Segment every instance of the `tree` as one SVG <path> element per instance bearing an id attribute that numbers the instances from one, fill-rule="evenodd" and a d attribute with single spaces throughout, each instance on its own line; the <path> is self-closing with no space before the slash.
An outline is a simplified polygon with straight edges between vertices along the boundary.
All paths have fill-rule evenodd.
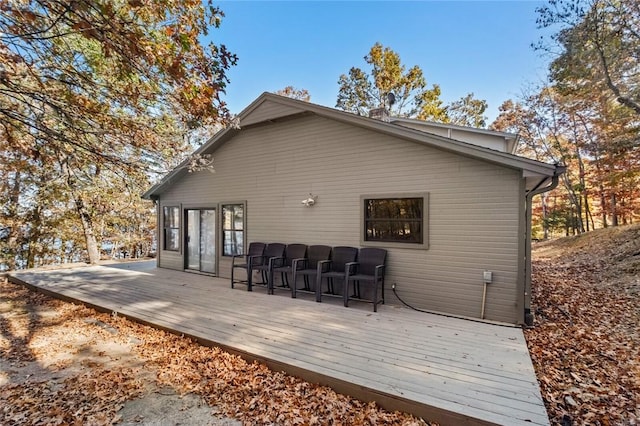
<path id="1" fill-rule="evenodd" d="M 622 105 L 640 115 L 640 3 L 636 0 L 553 0 L 546 6 L 539 8 L 538 25 L 543 28 L 560 26 L 560 30 L 552 36 L 553 43 L 561 48 L 561 52 L 551 65 L 551 77 L 561 90 L 586 91 L 597 90 L 608 93 Z M 539 44 L 537 49 L 552 50 L 547 45 Z"/>
<path id="2" fill-rule="evenodd" d="M 585 154 L 583 138 L 575 136 L 581 130 L 576 124 L 575 113 L 559 100 L 559 95 L 551 88 L 543 88 L 540 92 L 526 97 L 523 103 L 506 102 L 500 107 L 501 113 L 491 127 L 496 130 L 518 133 L 521 141 L 520 153 L 542 161 L 560 163 L 568 166 L 567 171 L 560 177 L 564 190 L 563 198 L 566 198 L 571 209 L 571 217 L 577 220 L 565 220 L 563 224 L 570 223 L 575 224 L 574 230 L 579 233 L 585 231 L 584 216 L 587 203 L 583 203 L 586 189 L 584 169 L 584 160 Z M 546 207 L 546 197 L 542 196 L 543 229 L 545 237 L 549 234 L 549 216 L 555 213 Z M 566 218 L 566 211 L 561 215 Z"/>
<path id="3" fill-rule="evenodd" d="M 220 97 L 228 82 L 226 74 L 237 58 L 222 45 L 202 46 L 200 39 L 221 22 L 222 11 L 199 1 L 142 2 L 134 0 L 124 2 L 76 0 L 36 1 L 0 3 L 0 152 L 11 153 L 11 161 L 0 165 L 2 175 L 10 176 L 18 189 L 17 210 L 29 207 L 29 198 L 43 190 L 48 182 L 55 182 L 59 187 L 50 203 L 56 218 L 69 217 L 62 206 L 73 206 L 77 226 L 81 227 L 89 262 L 97 262 L 100 231 L 95 227 L 101 217 L 96 205 L 104 201 L 95 198 L 100 189 L 142 169 L 142 174 L 136 175 L 141 187 L 148 184 L 149 175 L 169 160 L 179 157 L 185 152 L 185 134 L 191 129 L 227 121 L 231 117 Z M 31 236 L 36 231 L 25 215 L 21 226 L 14 227 L 28 230 Z M 15 196 L 14 187 L 7 186 L 6 191 Z M 25 179 L 33 186 L 24 185 Z"/>
<path id="4" fill-rule="evenodd" d="M 506 101 L 500 109 L 501 113 L 491 127 L 496 130 L 508 131 L 520 134 L 519 154 L 542 161 L 563 163 L 569 168 L 561 177 L 561 186 L 555 192 L 553 206 L 547 204 L 547 196 L 542 196 L 541 216 L 546 237 L 548 227 L 561 222 L 549 220 L 550 215 L 563 218 L 562 224 L 571 228 L 574 233 L 584 232 L 599 226 L 617 225 L 621 223 L 631 223 L 640 208 L 640 149 L 638 145 L 638 123 L 633 111 L 596 91 L 587 96 L 588 92 L 569 94 L 557 90 L 552 85 L 527 96 L 520 102 Z"/>
<path id="5" fill-rule="evenodd" d="M 561 176 L 561 186 L 550 194 L 542 197 L 542 221 L 545 232 L 556 226 L 574 234 L 598 227 L 632 222 L 640 207 L 640 127 L 638 119 L 640 112 L 640 3 L 636 0 L 549 0 L 548 5 L 538 9 L 538 25 L 543 28 L 560 27 L 548 43 L 545 38 L 534 48 L 552 53 L 555 47 L 561 47 L 550 66 L 550 82 L 538 92 L 525 96 L 520 103 L 508 102 L 503 105 L 500 115 L 492 127 L 499 130 L 508 130 L 520 134 L 520 153 L 544 161 L 558 161 L 567 165 L 567 172 Z"/>
<path id="6" fill-rule="evenodd" d="M 560 26 L 560 30 L 551 37 L 554 43 L 561 48 L 561 52 L 552 63 L 550 68 L 552 82 L 559 93 L 580 103 L 582 125 L 591 169 L 586 171 L 597 193 L 603 226 L 629 222 L 638 206 L 637 183 L 640 170 L 638 155 L 640 144 L 638 121 L 640 114 L 640 3 L 636 0 L 559 0 L 539 9 L 539 24 L 543 27 Z M 538 49 L 547 47 L 539 44 Z"/>
<path id="7" fill-rule="evenodd" d="M 370 74 L 357 67 L 352 67 L 347 74 L 341 75 L 338 81 L 339 89 L 336 105 L 340 109 L 362 115 L 367 115 L 369 110 L 380 107 L 387 107 L 393 115 L 404 117 L 416 117 L 439 121 L 447 121 L 446 112 L 440 99 L 440 87 L 434 84 L 429 90 L 421 68 L 416 65 L 407 70 L 401 62 L 399 55 L 388 47 L 383 47 L 380 43 L 376 43 L 364 58 L 365 62 L 372 68 Z M 387 96 L 390 92 L 395 95 L 395 103 L 391 106 Z"/>
<path id="8" fill-rule="evenodd" d="M 640 173 L 640 163 L 638 159 L 640 144 L 638 121 L 640 114 L 640 3 L 636 0 L 555 0 L 539 10 L 538 24 L 542 28 L 560 27 L 552 37 L 551 47 L 543 42 L 537 45 L 537 49 L 550 51 L 557 45 L 561 50 L 550 66 L 551 82 L 565 110 L 571 110 L 578 130 L 574 135 L 584 147 L 584 167 L 579 170 L 579 175 L 585 177 L 586 189 L 580 184 L 580 189 L 598 194 L 594 204 L 598 204 L 602 226 L 629 222 L 638 208 L 637 184 Z M 588 199 L 585 192 L 583 198 L 585 205 Z"/>
<path id="9" fill-rule="evenodd" d="M 309 93 L 306 89 L 298 89 L 292 86 L 288 86 L 283 89 L 281 89 L 275 92 L 277 95 L 289 97 L 295 99 L 301 100 L 307 102 L 311 102 L 311 97 Z"/>
<path id="10" fill-rule="evenodd" d="M 16 147 L 26 151 L 37 150 L 44 144 L 52 145 L 55 151 L 89 154 L 98 160 L 124 161 L 117 149 L 153 150 L 166 141 L 156 127 L 171 116 L 191 126 L 227 118 L 228 112 L 219 96 L 227 84 L 226 71 L 237 59 L 222 46 L 210 45 L 206 48 L 199 43 L 199 36 L 207 34 L 210 25 L 219 26 L 222 11 L 196 2 L 169 2 L 53 1 L 47 2 L 0 2 L 0 63 L 4 64 L 0 77 L 0 120 L 15 128 L 22 126 L 32 137 L 26 146 Z"/>
<path id="11" fill-rule="evenodd" d="M 473 93 L 469 93 L 464 97 L 457 101 L 452 102 L 447 108 L 446 112 L 450 122 L 453 124 L 478 128 L 482 128 L 486 127 L 486 122 L 487 118 L 484 114 L 488 106 L 486 101 L 475 99 Z"/>

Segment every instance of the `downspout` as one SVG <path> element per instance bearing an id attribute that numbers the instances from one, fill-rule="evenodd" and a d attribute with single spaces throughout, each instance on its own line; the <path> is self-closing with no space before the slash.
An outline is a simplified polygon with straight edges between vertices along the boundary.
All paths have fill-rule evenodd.
<path id="1" fill-rule="evenodd" d="M 559 176 L 565 172 L 566 167 L 557 164 L 551 182 L 548 186 L 541 187 L 542 184 L 547 181 L 546 179 L 542 181 L 531 190 L 527 192 L 525 197 L 526 201 L 525 214 L 526 229 L 525 240 L 525 268 L 524 272 L 525 292 L 524 297 L 525 319 L 525 323 L 528 327 L 533 325 L 533 316 L 531 313 L 531 283 L 532 261 L 531 257 L 532 253 L 532 243 L 531 239 L 532 233 L 532 200 L 534 196 L 553 190 L 558 186 L 559 180 Z"/>

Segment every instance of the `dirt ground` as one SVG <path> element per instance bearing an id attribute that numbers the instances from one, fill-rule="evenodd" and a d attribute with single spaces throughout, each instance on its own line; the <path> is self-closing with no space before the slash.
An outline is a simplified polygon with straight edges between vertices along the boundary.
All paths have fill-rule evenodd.
<path id="1" fill-rule="evenodd" d="M 0 279 L 0 425 L 239 425 L 243 424 L 312 425 L 425 425 L 430 424 L 406 414 L 386 412 L 372 403 L 365 403 L 281 373 L 271 371 L 261 364 L 250 363 L 215 348 L 203 347 L 190 340 L 132 322 L 124 318 L 97 312 L 86 307 L 55 300 Z"/>
<path id="2" fill-rule="evenodd" d="M 2 284 L 0 302 L 1 327 L 0 352 L 0 401 L 8 402 L 0 411 L 0 424 L 73 424 L 172 425 L 187 424 L 218 425 L 240 425 L 241 421 L 221 416 L 200 397 L 192 394 L 183 395 L 173 387 L 159 384 L 156 379 L 157 368 L 145 362 L 136 349 L 142 342 L 132 330 L 107 324 L 100 319 L 104 315 L 83 307 L 56 301 L 6 282 Z"/>

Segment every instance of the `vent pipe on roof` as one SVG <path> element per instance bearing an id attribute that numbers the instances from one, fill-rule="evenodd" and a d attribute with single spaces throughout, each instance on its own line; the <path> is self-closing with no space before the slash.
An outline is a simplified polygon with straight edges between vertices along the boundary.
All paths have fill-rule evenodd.
<path id="1" fill-rule="evenodd" d="M 384 107 L 380 107 L 382 108 L 377 108 L 369 110 L 369 118 L 371 118 L 379 120 L 385 122 L 390 122 L 390 114 L 389 110 Z"/>
<path id="2" fill-rule="evenodd" d="M 377 119 L 378 120 L 389 123 L 390 121 L 390 108 L 395 104 L 396 100 L 394 93 L 388 91 L 381 99 L 381 107 L 369 110 L 369 118 Z"/>

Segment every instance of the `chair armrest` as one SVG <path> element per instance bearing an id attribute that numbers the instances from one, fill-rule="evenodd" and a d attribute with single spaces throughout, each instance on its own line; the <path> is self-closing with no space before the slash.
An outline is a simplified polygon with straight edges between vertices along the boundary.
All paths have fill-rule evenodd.
<path id="1" fill-rule="evenodd" d="M 361 262 L 347 262 L 349 263 L 345 263 L 345 273 L 347 277 L 351 275 L 352 275 L 352 272 L 350 271 L 354 270 L 354 273 L 357 272 L 357 269 L 360 263 Z"/>
<path id="2" fill-rule="evenodd" d="M 303 269 L 308 263 L 308 259 L 306 258 L 297 258 L 292 260 L 292 270 L 294 270 Z M 298 264 L 302 264 L 301 265 L 299 268 Z"/>
<path id="3" fill-rule="evenodd" d="M 272 257 L 268 259 L 268 261 L 269 269 L 273 269 L 271 268 L 282 266 L 285 258 L 282 256 L 278 256 L 276 257 Z"/>
<path id="4" fill-rule="evenodd" d="M 241 257 L 247 257 L 247 255 L 243 254 L 234 254 L 236 255 L 232 255 L 232 265 L 236 264 L 235 263 L 236 258 Z"/>
<path id="5" fill-rule="evenodd" d="M 322 260 L 317 263 L 318 272 L 322 273 L 327 271 L 329 266 L 332 262 L 331 260 Z"/>
<path id="6" fill-rule="evenodd" d="M 374 275 L 376 280 L 380 277 L 384 277 L 385 265 L 377 265 L 376 267 L 375 265 L 375 270 Z"/>
<path id="7" fill-rule="evenodd" d="M 254 255 L 252 256 L 247 256 L 247 263 L 250 267 L 251 266 L 255 264 L 259 264 L 261 263 L 256 263 L 255 260 L 262 259 L 265 257 L 262 255 Z"/>

